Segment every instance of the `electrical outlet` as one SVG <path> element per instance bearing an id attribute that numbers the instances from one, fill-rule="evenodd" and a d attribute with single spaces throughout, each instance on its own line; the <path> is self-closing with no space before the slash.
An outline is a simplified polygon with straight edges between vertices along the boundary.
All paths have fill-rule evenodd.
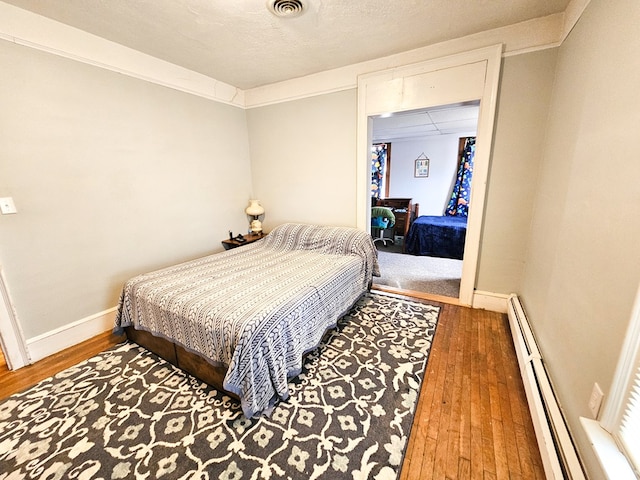
<path id="1" fill-rule="evenodd" d="M 17 209 L 16 208 L 12 197 L 3 197 L 5 198 L 0 198 L 0 212 L 4 215 L 9 214 L 13 214 L 17 213 Z"/>
<path id="2" fill-rule="evenodd" d="M 588 405 L 594 419 L 597 419 L 604 395 L 601 389 L 598 384 L 599 383 L 594 383 L 591 395 L 589 401 Z"/>

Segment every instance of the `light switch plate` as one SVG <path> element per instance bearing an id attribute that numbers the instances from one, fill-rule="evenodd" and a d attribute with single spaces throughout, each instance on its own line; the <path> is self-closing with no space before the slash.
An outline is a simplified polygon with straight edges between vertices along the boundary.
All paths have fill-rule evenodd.
<path id="1" fill-rule="evenodd" d="M 594 383 L 588 406 L 592 414 L 594 419 L 597 419 L 604 395 L 601 389 L 598 384 L 599 383 Z"/>
<path id="2" fill-rule="evenodd" d="M 4 198 L 0 198 L 0 212 L 4 215 L 9 214 L 13 214 L 17 213 L 17 209 L 16 208 L 12 197 L 2 197 Z"/>

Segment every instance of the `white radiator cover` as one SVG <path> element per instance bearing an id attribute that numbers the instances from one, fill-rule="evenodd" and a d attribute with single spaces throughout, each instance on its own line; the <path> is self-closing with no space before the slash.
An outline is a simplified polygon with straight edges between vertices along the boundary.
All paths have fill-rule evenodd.
<path id="1" fill-rule="evenodd" d="M 547 479 L 561 479 L 582 480 L 586 478 L 562 413 L 560 409 L 527 317 L 518 296 L 514 294 L 507 299 L 507 312 L 516 352 L 539 447 L 542 457 L 545 472 Z"/>

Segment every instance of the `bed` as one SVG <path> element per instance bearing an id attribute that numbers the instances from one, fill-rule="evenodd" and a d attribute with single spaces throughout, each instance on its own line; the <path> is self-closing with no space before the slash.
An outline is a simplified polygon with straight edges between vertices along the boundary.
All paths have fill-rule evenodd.
<path id="1" fill-rule="evenodd" d="M 405 240 L 405 251 L 410 254 L 424 256 L 431 256 L 444 258 L 459 259 L 463 258 L 464 249 L 467 225 L 467 217 L 457 216 L 419 216 L 412 224 Z"/>
<path id="2" fill-rule="evenodd" d="M 316 348 L 327 330 L 334 327 L 336 323 L 370 287 L 374 275 L 379 276 L 376 250 L 369 234 L 353 228 L 286 224 L 278 227 L 263 239 L 248 245 L 134 277 L 124 284 L 116 317 L 116 331 L 125 329 L 129 338 L 192 374 L 239 399 L 245 416 L 251 418 L 269 410 L 276 402 L 289 398 L 287 380 L 301 373 L 303 354 Z"/>

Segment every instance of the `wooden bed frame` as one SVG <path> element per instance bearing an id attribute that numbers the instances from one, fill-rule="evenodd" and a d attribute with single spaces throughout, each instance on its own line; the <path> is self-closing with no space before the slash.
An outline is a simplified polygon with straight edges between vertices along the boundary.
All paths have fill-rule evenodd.
<path id="1" fill-rule="evenodd" d="M 181 346 L 161 337 L 156 336 L 144 330 L 136 330 L 133 326 L 124 327 L 127 339 L 148 350 L 162 358 L 168 362 L 231 397 L 239 401 L 240 399 L 238 395 L 224 389 L 223 384 L 228 369 L 225 367 L 213 365 L 200 355 L 189 351 Z M 323 335 L 323 339 L 332 329 L 328 329 Z M 371 283 L 368 290 L 368 292 L 371 288 Z"/>
<path id="2" fill-rule="evenodd" d="M 239 397 L 234 393 L 226 391 L 223 387 L 224 378 L 227 372 L 227 367 L 213 365 L 201 356 L 195 353 L 189 351 L 178 345 L 163 338 L 155 336 L 147 331 L 137 330 L 132 327 L 124 327 L 128 339 L 159 356 L 173 365 L 183 370 L 226 394 L 239 401 Z"/>
<path id="3" fill-rule="evenodd" d="M 255 262 L 255 253 L 259 252 L 267 259 L 276 251 L 310 250 L 318 253 L 305 256 L 311 273 L 288 285 L 287 296 L 279 295 L 272 298 L 280 304 L 269 306 L 274 315 L 282 313 L 278 309 L 287 307 L 293 301 L 320 308 L 324 299 L 318 297 L 318 291 L 327 295 L 335 291 L 336 300 L 321 311 L 311 325 L 304 325 L 304 317 L 292 319 L 303 323 L 281 326 L 292 329 L 290 335 L 300 335 L 308 330 L 313 339 L 324 334 L 340 319 L 332 317 L 345 314 L 372 285 L 372 276 L 378 270 L 373 243 L 368 233 L 345 227 L 329 227 L 301 224 L 282 224 L 261 241 L 264 248 L 257 244 L 241 248 L 238 254 L 235 250 L 184 263 L 180 267 L 179 283 L 190 286 L 194 275 L 191 270 L 196 266 L 206 272 L 216 269 L 228 268 L 238 280 L 227 285 L 228 291 L 240 296 L 246 289 L 241 282 L 250 282 L 254 273 L 263 272 L 264 267 Z M 246 412 L 253 416 L 270 404 L 279 395 L 275 388 L 285 388 L 290 372 L 279 367 L 275 373 L 265 366 L 268 371 L 255 373 L 247 370 L 232 372 L 223 362 L 212 362 L 207 353 L 207 346 L 196 347 L 188 342 L 183 347 L 174 337 L 169 328 L 162 335 L 155 330 L 163 331 L 163 325 L 157 326 L 153 319 L 147 322 L 153 332 L 133 327 L 140 321 L 144 323 L 146 312 L 135 307 L 134 302 L 154 304 L 159 293 L 171 295 L 171 286 L 150 287 L 144 299 L 137 300 L 136 288 L 155 276 L 174 274 L 175 267 L 135 277 L 125 284 L 116 318 L 116 326 L 124 329 L 128 339 L 230 397 L 241 401 Z M 209 290 L 212 286 L 202 277 L 204 288 L 202 308 L 215 313 L 216 297 Z M 234 353 L 243 357 L 242 361 L 255 361 L 249 357 L 253 348 L 260 349 L 266 341 L 258 338 L 254 345 L 243 345 L 244 351 Z M 331 262 L 317 260 L 323 254 L 340 255 L 351 257 L 339 263 L 339 268 L 331 268 Z M 287 255 L 286 272 L 298 268 L 295 255 Z M 236 276 L 234 263 L 240 256 L 251 269 L 241 268 Z M 224 318 L 216 318 L 207 328 L 225 328 Z M 284 356 L 292 348 L 280 343 L 277 353 Z M 284 366 L 288 369 L 299 366 L 296 358 Z M 261 353 L 270 361 L 276 349 Z M 169 321 L 181 322 L 179 317 L 167 314 Z M 243 323 L 252 320 L 247 317 L 238 322 L 238 328 L 244 328 Z M 229 280 L 224 276 L 215 276 L 222 285 Z M 232 390 L 240 392 L 234 394 L 223 387 L 227 381 Z M 225 358 L 214 353 L 212 359 L 230 361 Z M 345 275 L 339 281 L 330 276 L 335 274 Z M 257 283 L 250 288 L 261 289 L 263 283 Z M 307 341 L 302 343 L 307 348 L 316 348 Z M 274 323 L 278 320 L 269 316 L 266 320 Z M 247 383 L 256 380 L 259 386 Z M 271 278 L 267 269 L 265 279 Z M 354 280 L 345 284 L 345 278 Z M 226 308 L 233 309 L 231 302 Z M 294 300 L 290 295 L 299 295 Z M 243 396 L 246 390 L 247 402 Z"/>

